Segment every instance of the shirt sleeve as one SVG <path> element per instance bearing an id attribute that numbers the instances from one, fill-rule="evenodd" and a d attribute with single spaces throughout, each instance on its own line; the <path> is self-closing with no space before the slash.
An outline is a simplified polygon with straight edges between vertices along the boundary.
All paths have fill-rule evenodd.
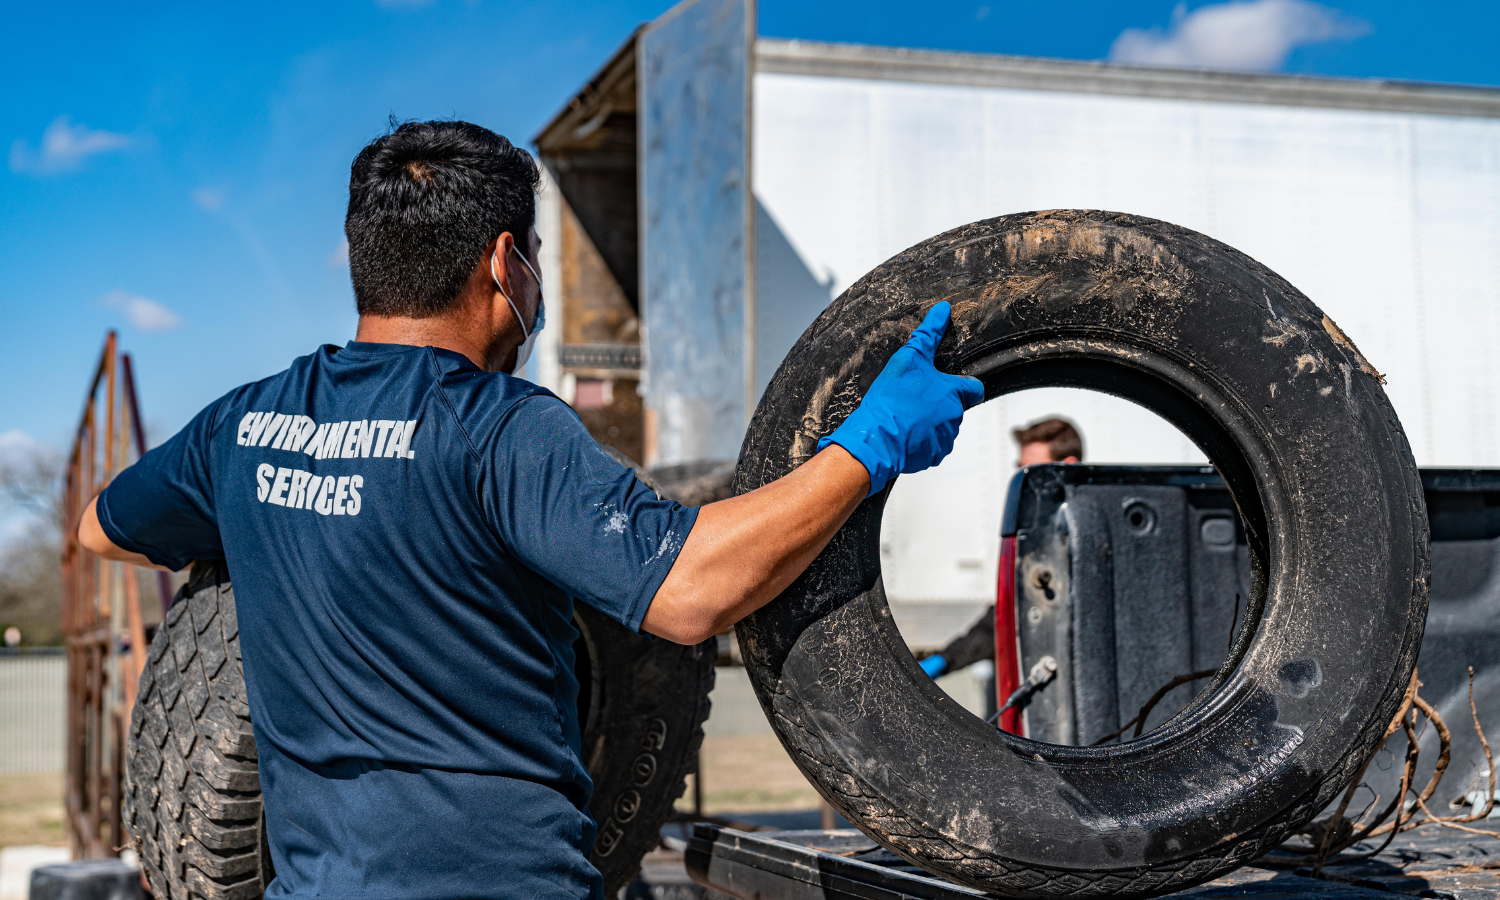
<path id="1" fill-rule="evenodd" d="M 197 415 L 184 429 L 160 446 L 150 451 L 117 476 L 99 496 L 96 510 L 102 528 L 112 542 L 123 549 L 143 555 L 152 562 L 175 571 L 183 568 L 196 559 L 223 559 L 224 554 L 213 497 L 209 450 L 221 399 Z"/>
<path id="2" fill-rule="evenodd" d="M 539 395 L 521 401 L 501 426 L 489 461 L 493 477 L 480 489 L 487 516 L 507 548 L 524 564 L 564 590 L 637 632 L 652 599 L 671 569 L 699 511 L 661 498 L 601 449 L 572 410 L 555 397 Z"/>

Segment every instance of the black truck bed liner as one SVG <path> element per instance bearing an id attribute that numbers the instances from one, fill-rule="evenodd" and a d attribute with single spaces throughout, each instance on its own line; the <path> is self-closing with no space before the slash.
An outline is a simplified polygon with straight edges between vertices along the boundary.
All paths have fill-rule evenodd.
<path id="1" fill-rule="evenodd" d="M 1023 677 L 1042 657 L 1051 656 L 1059 667 L 1054 681 L 1034 697 L 1024 711 L 1026 736 L 1049 743 L 1089 745 L 1119 730 L 1154 692 L 1177 676 L 1219 667 L 1251 593 L 1248 551 L 1231 496 L 1211 467 L 1074 465 L 1033 465 L 1017 473 L 1010 487 L 1002 533 L 1017 540 L 1015 604 L 1017 670 Z M 1468 670 L 1473 667 L 1475 701 L 1482 726 L 1492 731 L 1500 721 L 1500 509 L 1500 470 L 1423 468 L 1421 474 L 1431 529 L 1430 609 L 1418 663 L 1423 697 L 1435 706 L 1453 731 L 1452 759 L 1441 802 L 1481 789 L 1485 760 L 1469 713 Z M 1406 740 L 1398 733 L 1365 775 L 1373 791 L 1387 797 L 1397 789 L 1400 759 Z M 1147 718 L 1147 732 L 1181 711 L 1206 682 L 1197 680 L 1170 691 Z M 1438 754 L 1436 731 L 1423 733 L 1416 784 L 1426 783 Z M 1360 806 L 1372 795 L 1361 792 Z"/>

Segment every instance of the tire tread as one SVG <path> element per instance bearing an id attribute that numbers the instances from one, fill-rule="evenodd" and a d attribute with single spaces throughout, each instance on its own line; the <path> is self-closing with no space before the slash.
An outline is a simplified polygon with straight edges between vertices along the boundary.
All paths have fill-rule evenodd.
<path id="1" fill-rule="evenodd" d="M 259 826 L 262 809 L 254 743 L 244 692 L 232 589 L 210 570 L 205 574 L 196 569 L 190 585 L 177 596 L 153 640 L 134 709 L 125 776 L 123 814 L 154 896 L 167 900 L 248 900 L 263 894 Z"/>

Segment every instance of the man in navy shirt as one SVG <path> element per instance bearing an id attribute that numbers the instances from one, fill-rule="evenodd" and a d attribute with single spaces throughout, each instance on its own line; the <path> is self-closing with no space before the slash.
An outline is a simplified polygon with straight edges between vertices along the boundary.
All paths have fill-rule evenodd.
<path id="1" fill-rule="evenodd" d="M 965 408 L 983 398 L 978 381 L 936 372 L 931 359 L 948 321 L 948 304 L 938 304 L 816 456 L 787 477 L 745 495 L 693 509 L 659 499 L 598 447 L 571 410 L 547 391 L 513 376 L 545 321 L 534 218 L 538 171 L 530 156 L 491 131 L 460 121 L 404 124 L 364 148 L 352 166 L 346 229 L 359 322 L 355 341 L 322 347 L 270 378 L 234 389 L 119 476 L 88 508 L 78 531 L 84 546 L 108 558 L 178 570 L 194 559 L 224 559 L 232 576 L 275 877 L 268 897 L 464 898 L 481 896 L 599 898 L 600 877 L 587 860 L 595 829 L 585 810 L 591 786 L 580 756 L 570 616 L 575 599 L 593 606 L 631 628 L 684 644 L 705 640 L 771 600 L 813 560 L 861 500 L 899 474 L 932 466 L 950 450 Z"/>

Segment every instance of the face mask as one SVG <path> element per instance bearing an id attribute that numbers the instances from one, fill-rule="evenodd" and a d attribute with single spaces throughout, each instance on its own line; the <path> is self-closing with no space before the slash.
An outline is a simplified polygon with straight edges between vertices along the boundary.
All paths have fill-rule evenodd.
<path id="1" fill-rule="evenodd" d="M 537 282 L 539 295 L 537 312 L 530 329 L 528 330 L 520 313 L 509 294 L 504 288 L 497 275 L 495 266 L 497 259 L 493 254 L 491 263 L 492 279 L 496 287 L 507 300 L 523 332 L 523 344 L 518 348 L 516 361 L 512 369 L 512 373 L 523 368 L 530 357 L 535 344 L 537 335 L 542 331 L 545 325 L 545 304 L 541 292 L 542 280 L 530 263 L 513 245 L 512 249 Z"/>

